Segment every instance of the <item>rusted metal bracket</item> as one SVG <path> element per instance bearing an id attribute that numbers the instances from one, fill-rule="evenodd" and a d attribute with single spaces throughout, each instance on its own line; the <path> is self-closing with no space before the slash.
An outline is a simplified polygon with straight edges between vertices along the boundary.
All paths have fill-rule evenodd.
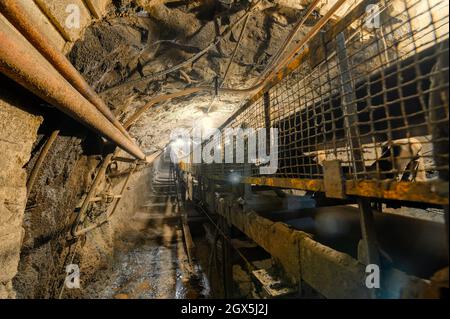
<path id="1" fill-rule="evenodd" d="M 87 233 L 94 229 L 95 229 L 110 221 L 111 217 L 115 212 L 122 198 L 127 186 L 129 181 L 137 166 L 136 164 L 133 164 L 128 175 L 123 184 L 121 190 L 119 194 L 114 196 L 116 200 L 112 209 L 110 213 L 104 219 L 100 220 L 93 224 L 82 229 L 78 229 L 78 227 L 84 220 L 85 213 L 87 209 L 87 205 L 92 202 L 93 196 L 95 190 L 94 186 L 96 187 L 100 179 L 105 175 L 106 169 L 111 160 L 112 154 L 109 154 L 105 159 L 100 170 L 95 179 L 90 191 L 86 197 L 79 214 L 76 222 L 74 223 L 71 234 L 74 238 L 78 237 Z"/>
<path id="2" fill-rule="evenodd" d="M 86 196 L 78 214 L 73 224 L 71 231 L 71 235 L 74 237 L 78 237 L 80 234 L 78 228 L 79 225 L 84 221 L 87 210 L 92 198 L 95 196 L 97 187 L 100 183 L 104 176 L 114 154 L 110 152 L 104 159 L 100 167 Z"/>
<path id="3" fill-rule="evenodd" d="M 273 274 L 269 273 L 266 269 L 260 269 L 252 271 L 252 274 L 262 287 L 263 292 L 270 298 L 280 298 L 284 297 L 298 293 L 296 289 L 292 288 L 292 286 L 278 278 L 274 278 Z"/>
<path id="4" fill-rule="evenodd" d="M 327 197 L 344 199 L 346 198 L 345 185 L 345 181 L 341 164 L 341 160 L 327 160 L 323 162 L 324 179 L 324 183 L 325 193 Z"/>
<path id="5" fill-rule="evenodd" d="M 139 162 L 134 158 L 130 158 L 118 156 L 115 156 L 111 159 L 114 161 L 128 163 L 134 163 Z"/>

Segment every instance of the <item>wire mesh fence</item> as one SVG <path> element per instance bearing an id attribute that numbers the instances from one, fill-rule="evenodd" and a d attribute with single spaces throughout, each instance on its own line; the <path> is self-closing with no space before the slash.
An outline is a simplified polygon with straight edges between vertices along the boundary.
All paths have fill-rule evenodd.
<path id="1" fill-rule="evenodd" d="M 278 130 L 277 171 L 270 177 L 309 179 L 323 179 L 325 164 L 329 161 L 339 161 L 345 180 L 384 180 L 405 181 L 413 183 L 448 179 L 448 0 L 394 0 L 389 1 L 363 1 L 335 26 L 329 26 L 311 43 L 307 58 L 279 82 L 264 91 L 256 101 L 248 103 L 231 117 L 219 130 L 274 127 Z M 225 176 L 234 173 L 244 176 L 261 176 L 258 162 L 249 164 L 223 163 L 201 164 L 202 174 Z M 219 142 L 223 148 L 228 142 L 223 134 Z"/>

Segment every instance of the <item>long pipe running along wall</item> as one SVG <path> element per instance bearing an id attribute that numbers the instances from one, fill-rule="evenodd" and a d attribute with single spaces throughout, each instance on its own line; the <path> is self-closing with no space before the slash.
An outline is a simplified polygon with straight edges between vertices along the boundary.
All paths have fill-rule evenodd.
<path id="1" fill-rule="evenodd" d="M 92 104 L 75 89 L 20 33 L 6 22 L 3 17 L 0 17 L 0 71 L 9 77 L 76 120 L 84 124 L 120 147 L 130 154 L 140 159 L 145 159 L 145 154 Z"/>
<path id="2" fill-rule="evenodd" d="M 131 139 L 126 131 L 103 101 L 98 95 L 89 85 L 63 54 L 54 47 L 46 36 L 36 27 L 37 23 L 30 14 L 27 13 L 27 9 L 21 3 L 14 0 L 2 0 L 0 3 L 0 11 L 14 26 L 65 78 L 70 83 L 105 116 L 124 134 Z"/>

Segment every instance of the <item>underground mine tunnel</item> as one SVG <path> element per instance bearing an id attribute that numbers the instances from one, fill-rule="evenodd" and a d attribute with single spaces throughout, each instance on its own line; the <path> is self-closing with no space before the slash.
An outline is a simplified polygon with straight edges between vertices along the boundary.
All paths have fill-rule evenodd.
<path id="1" fill-rule="evenodd" d="M 0 0 L 0 298 L 102 299 L 209 298 L 359 299 L 448 298 L 449 279 L 448 236 L 448 31 L 448 0 Z"/>

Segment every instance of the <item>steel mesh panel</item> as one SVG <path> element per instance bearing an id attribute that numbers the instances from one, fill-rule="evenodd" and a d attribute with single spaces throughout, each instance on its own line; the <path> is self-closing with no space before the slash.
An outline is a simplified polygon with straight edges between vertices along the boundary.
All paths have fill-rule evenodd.
<path id="1" fill-rule="evenodd" d="M 371 179 L 379 180 L 428 181 L 437 178 L 448 180 L 448 0 L 382 1 L 378 2 L 379 25 L 373 28 L 367 27 L 370 13 L 366 12 L 354 19 L 344 30 L 321 45 L 325 58 L 317 62 L 316 52 L 310 52 L 308 59 L 273 86 L 265 89 L 265 93 L 253 103 L 248 103 L 221 127 L 222 133 L 227 128 L 262 128 L 268 125 L 278 129 L 278 171 L 270 177 L 313 179 L 323 179 L 323 161 L 339 159 L 346 179 L 360 180 Z M 258 164 L 229 163 L 201 164 L 202 173 L 226 177 L 231 173 L 248 176 L 260 176 Z M 225 143 L 223 135 L 220 143 L 223 149 Z"/>

